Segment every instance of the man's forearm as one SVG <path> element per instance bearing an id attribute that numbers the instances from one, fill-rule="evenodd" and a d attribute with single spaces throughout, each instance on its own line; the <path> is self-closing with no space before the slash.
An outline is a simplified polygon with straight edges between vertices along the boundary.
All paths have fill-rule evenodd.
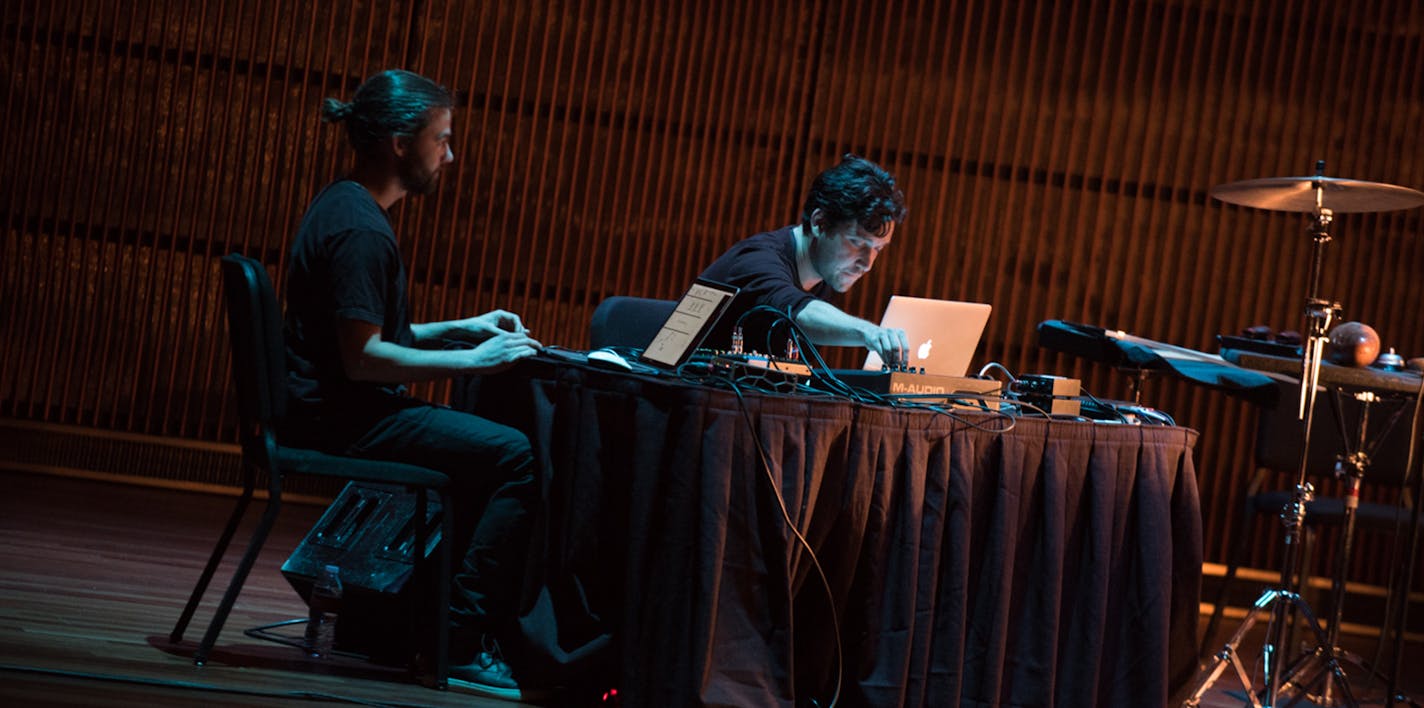
<path id="1" fill-rule="evenodd" d="M 411 330 L 417 343 L 425 344 L 451 338 L 458 338 L 451 335 L 458 334 L 461 330 L 460 326 L 461 320 L 443 321 L 411 324 Z"/>
<path id="2" fill-rule="evenodd" d="M 867 333 L 877 329 L 876 325 L 845 313 L 829 303 L 819 300 L 813 300 L 804 307 L 796 317 L 796 322 L 811 338 L 817 344 L 843 346 L 858 346 L 866 344 Z"/>
<path id="3" fill-rule="evenodd" d="M 368 343 L 360 354 L 344 362 L 347 375 L 354 380 L 391 384 L 428 381 L 436 380 L 473 371 L 469 354 L 460 350 L 425 350 L 402 346 L 391 342 L 378 341 Z"/>

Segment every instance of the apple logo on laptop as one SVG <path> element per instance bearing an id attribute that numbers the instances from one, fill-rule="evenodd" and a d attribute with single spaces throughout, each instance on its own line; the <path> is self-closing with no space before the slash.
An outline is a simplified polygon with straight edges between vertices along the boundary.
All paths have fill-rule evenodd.
<path id="1" fill-rule="evenodd" d="M 917 348 L 917 357 L 922 360 L 927 359 L 930 355 L 933 340 L 932 338 L 927 340 Z"/>

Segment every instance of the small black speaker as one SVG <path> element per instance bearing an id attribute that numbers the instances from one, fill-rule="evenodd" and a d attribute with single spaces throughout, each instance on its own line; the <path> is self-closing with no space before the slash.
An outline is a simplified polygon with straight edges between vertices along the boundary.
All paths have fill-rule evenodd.
<path id="1" fill-rule="evenodd" d="M 309 602 L 314 581 L 326 565 L 338 565 L 343 589 L 334 642 L 338 650 L 365 655 L 378 663 L 405 664 L 420 645 L 420 639 L 431 631 L 422 599 L 430 591 L 429 563 L 416 563 L 418 550 L 422 559 L 429 559 L 441 540 L 441 508 L 437 496 L 429 495 L 423 524 L 425 548 L 417 549 L 417 494 L 401 486 L 360 482 L 349 482 L 281 568 L 283 575 L 303 599 Z"/>

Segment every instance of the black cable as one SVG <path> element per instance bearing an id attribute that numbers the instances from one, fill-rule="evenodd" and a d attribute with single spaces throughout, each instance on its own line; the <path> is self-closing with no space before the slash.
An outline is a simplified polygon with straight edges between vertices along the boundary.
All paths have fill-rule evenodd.
<path id="1" fill-rule="evenodd" d="M 955 422 L 977 430 L 1001 434 L 1013 429 L 1012 417 L 1002 411 L 985 411 L 997 417 L 1011 421 L 1007 427 L 995 428 L 967 419 L 941 407 L 918 402 L 908 402 L 902 397 L 884 395 L 858 388 L 839 379 L 825 361 L 811 337 L 802 329 L 789 312 L 759 304 L 739 316 L 736 326 L 740 327 L 747 317 L 755 313 L 771 315 L 777 319 L 768 330 L 769 334 L 780 323 L 788 327 L 788 336 L 797 346 L 812 373 L 812 379 L 827 387 L 832 393 L 859 403 L 927 411 L 946 416 Z M 959 397 L 970 399 L 979 397 L 965 394 Z"/>
<path id="2" fill-rule="evenodd" d="M 1011 371 L 1001 364 L 997 362 L 989 362 L 980 369 L 977 374 L 977 378 L 986 378 L 986 372 L 992 368 L 996 368 L 1004 373 L 1009 379 L 1011 383 L 1017 382 L 1017 378 L 1013 375 Z"/>
<path id="3" fill-rule="evenodd" d="M 1093 395 L 1084 389 L 1080 389 L 1080 394 L 1087 397 L 1100 408 L 1111 412 L 1117 416 L 1123 424 L 1131 424 L 1131 420 L 1119 410 L 1117 406 L 1106 402 Z"/>
<path id="4" fill-rule="evenodd" d="M 825 591 L 827 601 L 831 610 L 830 616 L 835 642 L 836 670 L 833 694 L 826 708 L 832 708 L 838 703 L 843 677 L 843 652 L 836 604 L 832 588 L 816 554 L 789 514 L 780 487 L 773 476 L 770 456 L 767 451 L 752 419 L 744 397 L 739 387 L 733 384 L 732 389 L 738 399 L 740 411 L 757 448 L 764 477 L 768 483 L 784 520 L 802 548 L 804 548 L 810 558 Z M 794 675 L 790 678 L 794 683 Z"/>
<path id="5" fill-rule="evenodd" d="M 1393 669 L 1390 673 L 1390 683 L 1385 705 L 1390 708 L 1395 704 L 1400 674 L 1403 668 L 1403 639 L 1408 616 L 1408 604 L 1407 599 L 1418 555 L 1417 551 L 1421 534 L 1421 509 L 1424 505 L 1424 469 L 1416 469 L 1416 451 L 1421 432 L 1421 412 L 1424 408 L 1424 374 L 1421 374 L 1420 388 L 1417 393 L 1406 460 L 1406 481 L 1412 471 L 1415 478 L 1415 496 L 1413 504 L 1410 550 L 1417 552 L 1408 553 L 1400 584 L 1403 597 L 1399 598 L 1398 621 L 1395 626 Z M 1396 524 L 1401 523 L 1397 515 Z M 1386 623 L 1390 619 L 1386 614 Z"/>

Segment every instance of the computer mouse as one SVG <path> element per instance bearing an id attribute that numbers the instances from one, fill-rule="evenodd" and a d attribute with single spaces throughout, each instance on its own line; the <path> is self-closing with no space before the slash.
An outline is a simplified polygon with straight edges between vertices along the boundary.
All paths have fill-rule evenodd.
<path id="1" fill-rule="evenodd" d="M 588 352 L 587 359 L 592 363 L 604 365 L 631 371 L 633 367 L 626 359 L 614 351 L 607 349 L 599 349 Z"/>

